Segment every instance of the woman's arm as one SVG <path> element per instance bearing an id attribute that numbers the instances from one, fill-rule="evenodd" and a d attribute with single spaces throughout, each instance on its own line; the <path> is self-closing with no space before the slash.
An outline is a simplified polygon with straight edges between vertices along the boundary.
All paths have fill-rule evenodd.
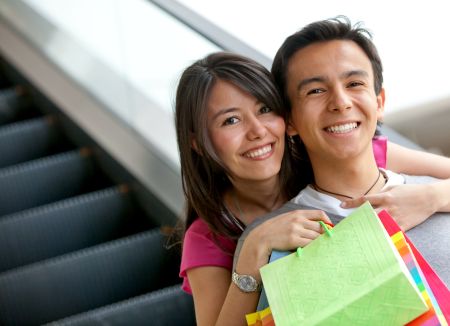
<path id="1" fill-rule="evenodd" d="M 189 282 L 191 286 L 194 302 L 197 325 L 246 325 L 245 314 L 255 312 L 260 293 L 244 293 L 231 283 L 231 272 L 225 268 L 209 266 L 191 269 L 187 271 Z"/>
<path id="2" fill-rule="evenodd" d="M 450 212 L 450 179 L 448 179 L 432 184 L 430 184 L 430 193 L 435 193 L 434 197 L 439 198 L 440 198 L 440 202 L 437 202 L 436 207 L 436 211 L 445 212 Z"/>
<path id="3" fill-rule="evenodd" d="M 404 173 L 410 175 L 423 175 L 430 176 L 441 179 L 445 179 L 450 178 L 450 158 L 421 151 L 409 149 L 394 143 L 388 142 L 387 151 L 387 169 L 391 170 L 397 173 Z"/>
<path id="4" fill-rule="evenodd" d="M 387 168 L 398 173 L 403 173 L 411 175 L 419 175 L 430 176 L 441 179 L 447 179 L 430 185 L 424 185 L 423 190 L 421 201 L 424 206 L 431 206 L 433 213 L 437 211 L 446 212 L 450 212 L 450 158 L 421 151 L 413 150 L 404 147 L 394 143 L 388 142 L 387 153 Z"/>
<path id="5" fill-rule="evenodd" d="M 364 196 L 360 198 L 343 202 L 342 206 L 346 208 L 357 207 L 368 200 L 375 208 L 381 209 L 385 209 L 392 215 L 403 230 L 408 230 L 424 221 L 430 216 L 438 211 L 445 212 L 450 212 L 450 158 L 428 153 L 409 149 L 394 143 L 388 142 L 387 155 L 387 168 L 398 173 L 403 173 L 411 175 L 423 175 L 436 177 L 444 180 L 432 184 L 410 185 L 405 185 L 395 186 L 377 194 Z"/>
<path id="6" fill-rule="evenodd" d="M 430 184 L 410 184 L 394 186 L 376 194 L 368 195 L 355 199 L 346 201 L 342 203 L 342 207 L 348 208 L 361 206 L 365 201 L 369 201 L 373 207 L 379 210 L 384 209 L 392 216 L 403 230 L 406 231 L 423 222 L 429 217 L 437 211 L 450 212 L 450 180 L 446 180 Z"/>
<path id="7" fill-rule="evenodd" d="M 320 235 L 323 231 L 318 221 L 331 222 L 324 212 L 312 210 L 308 211 L 298 210 L 279 215 L 262 223 L 249 233 L 242 246 L 236 265 L 236 273 L 250 275 L 261 282 L 261 277 L 258 270 L 266 264 L 272 249 L 285 250 L 290 250 L 302 247 Z M 197 325 L 246 325 L 245 315 L 256 311 L 260 293 L 243 293 L 231 280 L 231 271 L 221 267 L 204 266 L 190 269 L 186 272 L 192 291 L 196 315 Z"/>

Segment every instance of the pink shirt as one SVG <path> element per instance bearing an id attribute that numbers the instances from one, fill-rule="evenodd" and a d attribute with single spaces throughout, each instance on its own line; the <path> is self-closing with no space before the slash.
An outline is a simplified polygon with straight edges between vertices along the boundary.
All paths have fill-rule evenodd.
<path id="1" fill-rule="evenodd" d="M 202 219 L 198 218 L 191 225 L 185 233 L 180 271 L 180 275 L 183 279 L 182 289 L 188 293 L 192 294 L 186 272 L 189 269 L 202 266 L 213 266 L 222 267 L 231 270 L 233 261 L 233 254 L 236 248 L 236 242 L 223 236 L 218 236 L 214 239 L 213 235 L 206 223 Z M 220 243 L 220 247 L 216 242 Z"/>
<path id="2" fill-rule="evenodd" d="M 215 242 L 212 233 L 205 222 L 200 217 L 192 223 L 186 232 L 184 239 L 182 256 L 179 276 L 183 278 L 182 290 L 192 295 L 186 272 L 189 269 L 202 266 L 213 266 L 222 267 L 231 271 L 233 260 L 233 255 L 229 253 L 234 253 L 236 246 L 236 242 L 223 236 L 217 236 Z M 387 138 L 383 136 L 377 136 L 372 140 L 374 155 L 378 166 L 382 168 L 386 167 Z M 216 243 L 220 243 L 220 246 Z"/>
<path id="3" fill-rule="evenodd" d="M 377 136 L 372 139 L 373 150 L 376 162 L 378 166 L 379 167 L 384 169 L 386 168 L 387 154 L 387 137 L 383 136 Z"/>

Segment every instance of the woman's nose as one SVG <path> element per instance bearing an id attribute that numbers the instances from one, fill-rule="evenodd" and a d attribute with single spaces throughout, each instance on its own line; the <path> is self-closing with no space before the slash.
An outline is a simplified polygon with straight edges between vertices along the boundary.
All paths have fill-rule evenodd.
<path id="1" fill-rule="evenodd" d="M 267 133 L 267 129 L 265 125 L 257 118 L 259 117 L 252 117 L 247 121 L 248 125 L 247 136 L 250 140 L 257 139 L 261 139 L 265 137 Z"/>

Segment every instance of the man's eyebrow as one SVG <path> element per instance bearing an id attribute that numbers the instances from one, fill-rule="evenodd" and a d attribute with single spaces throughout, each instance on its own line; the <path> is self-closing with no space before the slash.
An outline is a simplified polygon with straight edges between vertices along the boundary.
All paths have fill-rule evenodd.
<path id="1" fill-rule="evenodd" d="M 327 78 L 323 76 L 317 76 L 309 78 L 308 78 L 301 80 L 298 84 L 297 88 L 297 92 L 309 84 L 317 82 L 320 83 L 327 81 Z M 352 71 L 347 71 L 341 74 L 341 78 L 345 79 L 354 76 L 370 77 L 367 71 L 363 70 L 350 70 Z"/>
<path id="2" fill-rule="evenodd" d="M 316 77 L 307 78 L 300 81 L 297 86 L 297 92 L 299 91 L 303 88 L 309 84 L 317 82 L 325 82 L 326 80 L 326 78 L 322 76 L 314 76 Z"/>
<path id="3" fill-rule="evenodd" d="M 342 74 L 341 75 L 342 78 L 346 78 L 350 77 L 355 76 L 369 77 L 369 75 L 367 71 L 363 70 L 350 70 L 352 71 L 347 71 Z"/>

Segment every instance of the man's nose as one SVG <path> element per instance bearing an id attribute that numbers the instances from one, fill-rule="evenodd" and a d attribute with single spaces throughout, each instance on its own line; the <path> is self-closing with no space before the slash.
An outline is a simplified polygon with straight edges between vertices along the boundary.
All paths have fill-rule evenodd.
<path id="1" fill-rule="evenodd" d="M 346 90 L 341 87 L 332 90 L 332 96 L 329 102 L 329 110 L 334 111 L 343 111 L 351 108 L 352 106 L 352 102 L 346 91 Z"/>

